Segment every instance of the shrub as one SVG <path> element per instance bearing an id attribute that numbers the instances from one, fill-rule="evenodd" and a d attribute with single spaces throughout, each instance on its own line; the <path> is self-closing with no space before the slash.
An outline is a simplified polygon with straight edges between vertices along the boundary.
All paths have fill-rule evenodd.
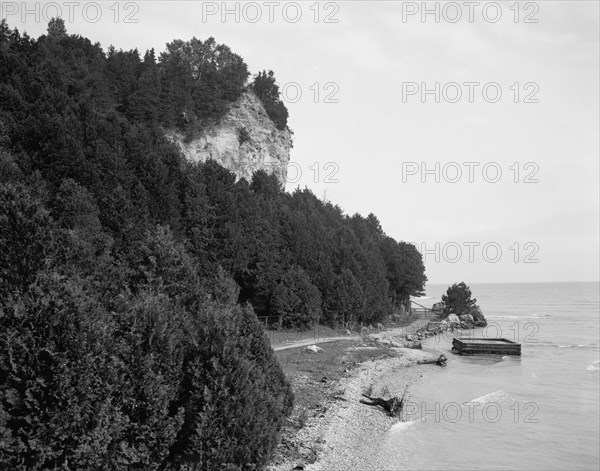
<path id="1" fill-rule="evenodd" d="M 27 295 L 5 303 L 0 316 L 0 379 L 0 469 L 57 469 L 61 467 L 84 468 L 108 466 L 115 455 L 119 441 L 113 442 L 114 437 L 120 437 L 126 426 L 126 416 L 121 412 L 119 397 L 127 397 L 129 391 L 120 387 L 124 367 L 117 354 L 105 341 L 110 341 L 112 330 L 108 325 L 95 329 L 93 319 L 106 321 L 106 315 L 98 305 L 84 295 L 76 284 L 50 276 L 44 277 L 31 287 Z"/>
<path id="2" fill-rule="evenodd" d="M 281 100 L 278 86 L 272 70 L 267 73 L 266 71 L 259 72 L 252 83 L 251 87 L 254 92 L 261 100 L 266 111 L 270 118 L 276 125 L 277 129 L 282 130 L 287 128 L 288 111 L 285 105 Z"/>
<path id="3" fill-rule="evenodd" d="M 293 398 L 290 387 L 276 360 L 254 312 L 249 307 L 241 308 L 208 303 L 194 319 L 191 340 L 184 362 L 184 372 L 176 404 L 185 410 L 185 419 L 172 455 L 174 462 L 189 462 L 197 464 L 202 470 L 249 469 L 251 464 L 259 468 L 264 465 L 276 443 L 285 416 L 291 412 Z"/>
<path id="4" fill-rule="evenodd" d="M 247 129 L 243 127 L 242 127 L 238 129 L 238 139 L 240 146 L 247 142 L 251 140 L 250 135 Z"/>
<path id="5" fill-rule="evenodd" d="M 467 314 L 476 304 L 477 299 L 471 299 L 471 289 L 463 282 L 459 283 L 456 283 L 447 289 L 447 293 L 442 296 L 442 300 L 445 304 L 444 313 L 446 316 L 453 313 L 458 315 Z"/>
<path id="6" fill-rule="evenodd" d="M 474 322 L 480 326 L 486 326 L 487 322 L 480 308 L 476 303 L 477 299 L 471 297 L 472 294 L 470 288 L 463 282 L 455 284 L 448 288 L 446 295 L 442 295 L 442 301 L 444 304 L 443 313 L 446 318 L 450 314 L 458 314 L 456 315 L 470 314 L 473 318 Z"/>
<path id="7" fill-rule="evenodd" d="M 162 260 L 133 296 L 125 291 L 113 302 L 115 311 L 109 312 L 87 293 L 81 282 L 49 273 L 41 273 L 23 297 L 8 300 L 0 310 L 0 468 L 7 469 L 120 469 L 127 467 L 150 469 L 173 469 L 234 470 L 257 469 L 265 464 L 276 443 L 284 418 L 291 411 L 293 399 L 291 389 L 252 309 L 210 300 L 199 290 L 192 299 L 172 293 L 170 277 L 178 277 L 181 273 L 169 271 L 170 264 Z M 154 243 L 177 249 L 160 228 Z M 158 272 L 164 283 L 154 284 Z"/>

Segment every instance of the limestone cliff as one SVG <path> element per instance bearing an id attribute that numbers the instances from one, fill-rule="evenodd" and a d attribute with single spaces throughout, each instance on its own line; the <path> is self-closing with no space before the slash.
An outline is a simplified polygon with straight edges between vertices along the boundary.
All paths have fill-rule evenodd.
<path id="1" fill-rule="evenodd" d="M 192 161 L 204 161 L 212 159 L 236 174 L 237 178 L 244 178 L 250 182 L 254 172 L 262 168 L 270 174 L 274 173 L 284 187 L 287 176 L 287 170 L 292 144 L 292 133 L 287 129 L 283 131 L 278 130 L 267 114 L 259 98 L 253 93 L 249 91 L 243 94 L 217 123 L 204 125 L 192 139 L 186 139 L 183 134 L 175 131 L 168 131 L 167 136 L 179 146 L 186 158 Z"/>

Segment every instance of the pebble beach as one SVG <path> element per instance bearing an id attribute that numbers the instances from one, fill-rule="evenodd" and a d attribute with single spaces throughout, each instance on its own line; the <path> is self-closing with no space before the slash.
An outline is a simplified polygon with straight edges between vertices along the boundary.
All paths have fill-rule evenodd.
<path id="1" fill-rule="evenodd" d="M 419 361 L 430 360 L 438 355 L 437 351 L 405 348 L 406 329 L 400 328 L 370 335 L 379 342 L 392 345 L 395 356 L 388 358 L 365 362 L 357 366 L 349 376 L 341 379 L 334 387 L 342 393 L 338 399 L 328 402 L 324 415 L 307 422 L 305 427 L 298 431 L 295 438 L 306 447 L 312 447 L 317 457 L 314 463 L 298 462 L 294 463 L 286 462 L 270 466 L 268 471 L 287 471 L 295 469 L 303 469 L 309 471 L 335 471 L 385 469 L 379 449 L 385 444 L 389 432 L 394 428 L 403 427 L 402 417 L 390 417 L 383 409 L 366 405 L 359 402 L 364 392 L 375 397 L 401 397 L 406 389 L 405 401 L 415 401 L 419 399 L 412 396 L 411 389 L 424 377 L 439 367 L 434 365 L 418 365 Z"/>

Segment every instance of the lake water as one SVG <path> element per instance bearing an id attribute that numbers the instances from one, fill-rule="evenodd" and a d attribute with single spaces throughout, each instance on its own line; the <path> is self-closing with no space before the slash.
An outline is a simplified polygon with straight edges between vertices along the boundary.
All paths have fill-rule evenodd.
<path id="1" fill-rule="evenodd" d="M 437 368 L 410 391 L 412 401 L 407 406 L 407 422 L 395 425 L 389 432 L 379 456 L 387 469 L 449 470 L 510 469 L 535 470 L 571 469 L 600 470 L 600 410 L 599 283 L 532 283 L 528 284 L 493 284 L 469 285 L 488 320 L 488 328 L 475 331 L 475 336 L 502 337 L 522 343 L 522 356 L 482 356 L 464 357 L 451 354 L 451 337 L 429 339 L 427 346 L 444 352 L 449 359 L 447 368 Z M 421 298 L 420 303 L 429 306 L 440 299 L 448 285 L 428 285 L 426 300 Z"/>

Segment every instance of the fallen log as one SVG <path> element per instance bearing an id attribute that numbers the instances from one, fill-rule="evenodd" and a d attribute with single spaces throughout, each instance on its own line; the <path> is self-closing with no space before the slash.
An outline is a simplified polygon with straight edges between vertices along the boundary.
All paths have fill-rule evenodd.
<path id="1" fill-rule="evenodd" d="M 395 397 L 390 398 L 392 399 L 385 399 L 377 397 L 371 397 L 365 394 L 361 394 L 364 397 L 370 400 L 366 401 L 361 399 L 360 403 L 371 406 L 379 406 L 386 410 L 390 416 L 399 416 L 402 412 L 404 402 L 404 398 L 406 393 L 407 388 L 405 388 L 404 392 L 401 398 Z"/>
<path id="2" fill-rule="evenodd" d="M 435 364 L 439 366 L 445 367 L 446 366 L 447 358 L 442 353 L 437 359 L 431 360 L 423 360 L 418 362 L 418 364 Z"/>

